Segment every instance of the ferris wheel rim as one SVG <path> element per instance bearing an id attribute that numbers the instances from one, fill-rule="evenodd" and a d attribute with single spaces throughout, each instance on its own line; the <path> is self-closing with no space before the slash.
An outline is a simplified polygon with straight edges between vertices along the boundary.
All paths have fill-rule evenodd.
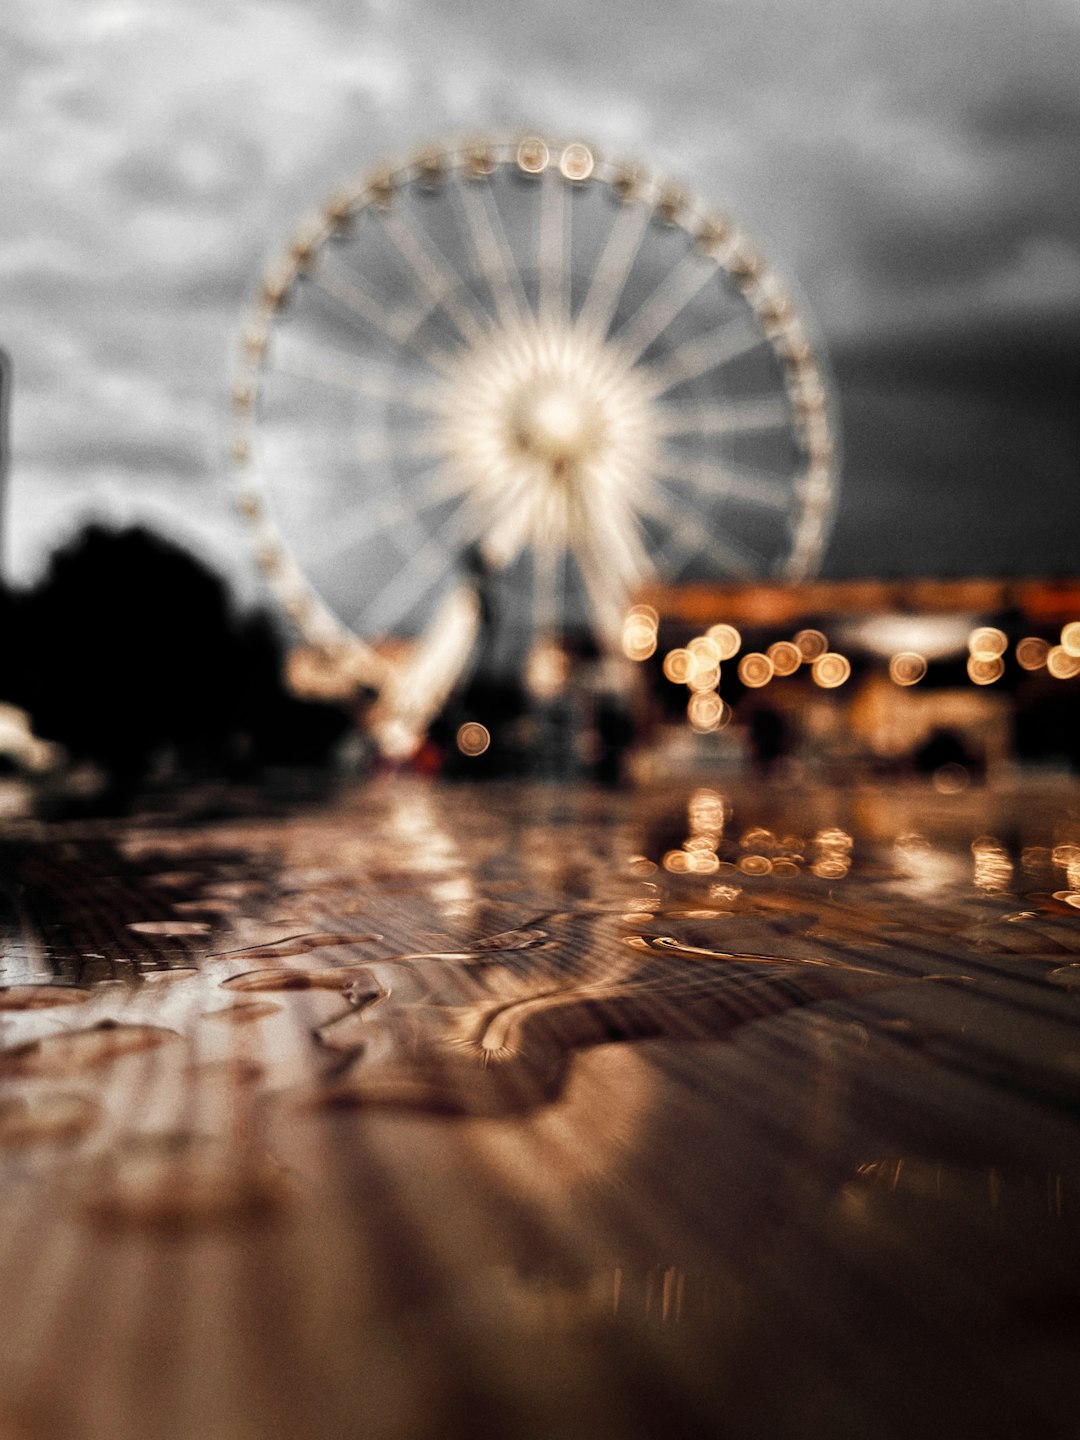
<path id="1" fill-rule="evenodd" d="M 238 471 L 237 502 L 242 515 L 255 531 L 259 564 L 305 643 L 335 658 L 357 685 L 385 686 L 396 667 L 362 635 L 340 618 L 305 574 L 274 519 L 259 471 L 256 406 L 273 325 L 294 282 L 309 270 L 316 255 L 369 208 L 390 204 L 396 191 L 413 184 L 435 188 L 450 177 L 482 182 L 506 166 L 531 179 L 555 172 L 570 187 L 604 184 L 621 200 L 643 201 L 649 215 L 686 232 L 697 251 L 723 270 L 749 308 L 765 342 L 779 360 L 793 428 L 806 455 L 806 469 L 791 481 L 798 512 L 780 575 L 791 581 L 809 574 L 827 539 L 834 515 L 837 462 L 835 407 L 826 375 L 807 328 L 803 307 L 740 226 L 674 184 L 632 163 L 610 158 L 580 141 L 553 142 L 534 135 L 485 135 L 423 148 L 393 167 L 375 167 L 341 190 L 294 232 L 291 241 L 266 270 L 244 331 L 240 362 L 232 392 L 234 425 L 231 457 Z M 413 314 L 413 335 L 446 299 L 431 295 L 427 309 Z"/>

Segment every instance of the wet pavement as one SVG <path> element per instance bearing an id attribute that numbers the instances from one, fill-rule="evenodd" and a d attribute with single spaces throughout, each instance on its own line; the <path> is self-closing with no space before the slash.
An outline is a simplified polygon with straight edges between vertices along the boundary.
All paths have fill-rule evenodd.
<path id="1" fill-rule="evenodd" d="M 694 782 L 630 794 L 557 786 L 445 786 L 395 777 L 305 805 L 192 794 L 124 821 L 9 819 L 0 832 L 0 1436 L 77 1440 L 305 1440 L 309 1437 L 851 1437 L 1077 1435 L 1080 1385 L 1080 791 L 1066 779 L 1020 777 L 1002 787 L 943 794 L 920 784 L 806 789 Z"/>

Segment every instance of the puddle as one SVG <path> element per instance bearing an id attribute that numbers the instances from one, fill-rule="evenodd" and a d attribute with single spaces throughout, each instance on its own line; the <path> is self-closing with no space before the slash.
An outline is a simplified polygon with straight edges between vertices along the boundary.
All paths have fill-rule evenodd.
<path id="1" fill-rule="evenodd" d="M 307 954 L 317 949 L 353 944 L 374 943 L 383 940 L 383 935 L 363 933 L 312 932 L 306 934 L 284 937 L 280 940 L 228 951 L 216 952 L 208 958 L 219 960 L 226 959 L 272 960 Z"/>
<path id="2" fill-rule="evenodd" d="M 241 1025 L 254 1022 L 281 1011 L 281 1006 L 273 1002 L 266 1001 L 260 1002 L 255 1001 L 238 1004 L 203 1012 L 201 1018 L 236 1025 Z"/>
<path id="3" fill-rule="evenodd" d="M 203 877 L 199 872 L 193 871 L 174 870 L 152 874 L 146 877 L 146 883 L 158 887 L 170 889 L 189 890 L 198 887 Z"/>
<path id="4" fill-rule="evenodd" d="M 0 1099 L 0 1146 L 13 1148 L 45 1143 L 70 1142 L 83 1136 L 96 1124 L 100 1114 L 99 1106 L 89 1097 L 73 1094 L 47 1094 Z"/>
<path id="5" fill-rule="evenodd" d="M 137 934 L 150 936 L 175 938 L 201 936 L 208 934 L 212 928 L 210 922 L 186 920 L 156 920 L 128 922 L 127 928 Z"/>
<path id="6" fill-rule="evenodd" d="M 849 976 L 862 975 L 871 976 L 883 983 L 895 983 L 879 972 L 836 959 L 798 958 L 786 958 L 771 954 L 727 951 L 688 944 L 674 937 L 665 935 L 653 936 L 632 935 L 623 938 L 631 948 L 689 959 L 745 964 L 758 964 L 770 966 L 789 965 L 799 970 L 803 967 L 820 968 L 842 972 Z"/>
<path id="7" fill-rule="evenodd" d="M 534 928 L 521 928 L 506 931 L 470 942 L 465 948 L 469 952 L 507 951 L 530 948 L 549 942 L 550 937 L 547 931 Z"/>
<path id="8" fill-rule="evenodd" d="M 220 982 L 223 988 L 247 992 L 281 992 L 319 989 L 343 993 L 359 983 L 370 983 L 375 994 L 379 991 L 366 967 L 342 967 L 337 969 L 297 969 L 261 970 L 243 973 Z"/>
<path id="9" fill-rule="evenodd" d="M 287 1198 L 282 1174 L 268 1157 L 208 1137 L 183 1134 L 136 1139 L 83 1168 L 73 1179 L 73 1193 L 80 1208 L 92 1221 L 107 1227 L 142 1227 L 169 1231 L 251 1221 L 274 1214 Z"/>
<path id="10" fill-rule="evenodd" d="M 0 1011 L 24 1011 L 67 1007 L 84 1002 L 90 998 L 92 991 L 56 984 L 27 984 L 0 987 Z"/>
<path id="11" fill-rule="evenodd" d="M 144 1024 L 124 1024 L 106 1020 L 90 1028 L 64 1031 L 0 1050 L 0 1074 L 27 1077 L 61 1077 L 99 1068 L 131 1054 L 152 1049 L 179 1039 L 175 1031 Z"/>
<path id="12" fill-rule="evenodd" d="M 203 915 L 223 917 L 230 916 L 236 911 L 236 905 L 228 900 L 210 897 L 205 899 L 186 901 L 176 900 L 171 907 L 178 915 Z"/>
<path id="13" fill-rule="evenodd" d="M 683 945 L 667 937 L 630 937 L 625 944 L 644 952 L 641 967 L 626 974 L 523 995 L 502 1001 L 485 999 L 472 1004 L 401 1004 L 391 992 L 377 1006 L 358 1009 L 319 1028 L 316 1038 L 331 1051 L 358 1052 L 350 1066 L 307 1100 L 330 1109 L 369 1105 L 421 1108 L 443 1113 L 496 1115 L 519 1113 L 550 1102 L 561 1092 L 576 1052 L 598 1045 L 652 1039 L 691 1041 L 731 1039 L 744 1025 L 820 1001 L 849 998 L 911 982 L 837 962 L 797 962 L 773 956 L 740 956 Z"/>
<path id="14" fill-rule="evenodd" d="M 243 1056 L 231 1056 L 224 1059 L 204 1062 L 188 1068 L 186 1075 L 197 1081 L 203 1081 L 216 1085 L 220 1084 L 244 1086 L 257 1084 L 266 1078 L 266 1067 Z"/>

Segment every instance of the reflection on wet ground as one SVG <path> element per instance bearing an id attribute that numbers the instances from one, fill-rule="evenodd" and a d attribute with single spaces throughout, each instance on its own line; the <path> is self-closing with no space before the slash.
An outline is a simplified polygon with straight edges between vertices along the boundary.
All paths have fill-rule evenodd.
<path id="1" fill-rule="evenodd" d="M 1080 1324 L 1080 998 L 1080 795 L 1065 783 L 945 796 L 929 789 L 790 792 L 697 786 L 631 795 L 551 788 L 446 789 L 398 779 L 272 818 L 149 814 L 126 822 L 12 822 L 0 840 L 0 1334 L 0 1432 L 89 1440 L 412 1435 L 655 1436 L 1068 1435 L 1080 1392 L 1067 1359 Z M 57 1372 L 54 1357 L 78 1353 L 78 1376 Z"/>

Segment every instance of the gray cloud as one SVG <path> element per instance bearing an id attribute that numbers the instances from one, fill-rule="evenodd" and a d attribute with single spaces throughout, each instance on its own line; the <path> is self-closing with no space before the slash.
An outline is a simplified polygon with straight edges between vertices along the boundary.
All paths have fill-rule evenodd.
<path id="1" fill-rule="evenodd" d="M 902 6 L 856 0 L 687 0 L 596 5 L 550 0 L 511 9 L 492 0 L 370 0 L 17 0 L 7 14 L 0 105 L 0 311 L 17 372 L 14 481 L 22 493 L 62 471 L 67 501 L 153 492 L 163 506 L 199 486 L 206 502 L 205 532 L 230 533 L 220 463 L 230 356 L 258 269 L 299 220 L 344 179 L 435 134 L 526 122 L 648 157 L 742 216 L 809 299 L 824 335 L 838 348 L 949 325 L 966 330 L 998 315 L 1032 319 L 1080 305 L 1080 20 L 1069 4 L 1038 0 L 1021 7 L 994 0 L 910 0 Z M 914 409 L 861 389 L 854 413 L 879 416 L 851 447 L 850 515 L 887 515 L 923 433 L 954 438 L 953 462 L 985 476 L 977 434 L 947 397 L 953 379 L 941 375 L 938 425 L 931 394 Z M 24 571 L 46 545 L 56 506 L 19 501 L 14 560 Z M 1028 443 L 1057 456 L 1061 442 L 1033 429 Z M 858 379 L 841 365 L 841 383 L 854 399 Z"/>

